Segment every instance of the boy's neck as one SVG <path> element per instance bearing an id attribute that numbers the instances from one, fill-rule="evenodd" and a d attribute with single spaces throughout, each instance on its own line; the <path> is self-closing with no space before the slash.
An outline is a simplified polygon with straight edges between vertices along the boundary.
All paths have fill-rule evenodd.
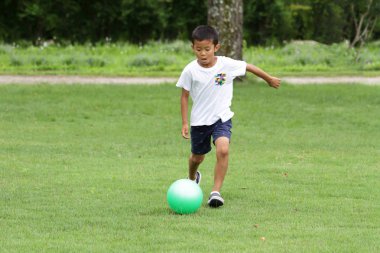
<path id="1" fill-rule="evenodd" d="M 216 56 L 214 56 L 212 62 L 211 62 L 205 66 L 206 65 L 202 65 L 200 61 L 199 60 L 198 58 L 197 61 L 197 62 L 201 67 L 206 68 L 210 68 L 214 67 L 217 61 L 218 57 Z"/>

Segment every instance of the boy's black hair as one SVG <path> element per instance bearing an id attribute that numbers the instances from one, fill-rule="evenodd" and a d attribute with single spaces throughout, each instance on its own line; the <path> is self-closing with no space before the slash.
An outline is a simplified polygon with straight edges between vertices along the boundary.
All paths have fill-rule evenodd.
<path id="1" fill-rule="evenodd" d="M 212 27 L 207 25 L 200 25 L 193 30 L 191 39 L 193 44 L 195 40 L 199 41 L 208 40 L 212 40 L 214 45 L 217 45 L 218 43 L 218 34 L 216 30 Z"/>

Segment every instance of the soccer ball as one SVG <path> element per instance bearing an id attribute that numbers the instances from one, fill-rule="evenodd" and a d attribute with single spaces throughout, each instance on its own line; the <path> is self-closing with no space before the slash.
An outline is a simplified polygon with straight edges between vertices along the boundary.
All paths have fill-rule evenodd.
<path id="1" fill-rule="evenodd" d="M 202 204 L 203 197 L 203 193 L 199 185 L 192 181 L 188 179 L 181 179 L 174 182 L 169 188 L 167 192 L 167 201 L 170 207 L 175 213 L 182 214 L 188 214 L 196 212 Z"/>

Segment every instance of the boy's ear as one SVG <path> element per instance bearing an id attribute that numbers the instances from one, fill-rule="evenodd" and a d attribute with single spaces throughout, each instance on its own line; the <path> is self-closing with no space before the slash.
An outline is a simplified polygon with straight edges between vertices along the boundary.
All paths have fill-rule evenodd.
<path id="1" fill-rule="evenodd" d="M 221 45 L 219 43 L 215 45 L 215 52 L 216 52 L 220 49 Z"/>

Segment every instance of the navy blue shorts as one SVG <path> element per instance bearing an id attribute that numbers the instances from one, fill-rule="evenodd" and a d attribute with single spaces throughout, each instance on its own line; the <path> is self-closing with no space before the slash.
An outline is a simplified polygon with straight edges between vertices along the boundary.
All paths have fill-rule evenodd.
<path id="1" fill-rule="evenodd" d="M 213 138 L 213 143 L 215 144 L 216 139 L 220 137 L 226 137 L 231 140 L 231 133 L 232 123 L 231 119 L 223 123 L 220 119 L 215 123 L 209 126 L 208 125 L 200 126 L 191 126 L 191 150 L 193 154 L 202 155 L 208 153 L 211 149 L 211 135 Z"/>

